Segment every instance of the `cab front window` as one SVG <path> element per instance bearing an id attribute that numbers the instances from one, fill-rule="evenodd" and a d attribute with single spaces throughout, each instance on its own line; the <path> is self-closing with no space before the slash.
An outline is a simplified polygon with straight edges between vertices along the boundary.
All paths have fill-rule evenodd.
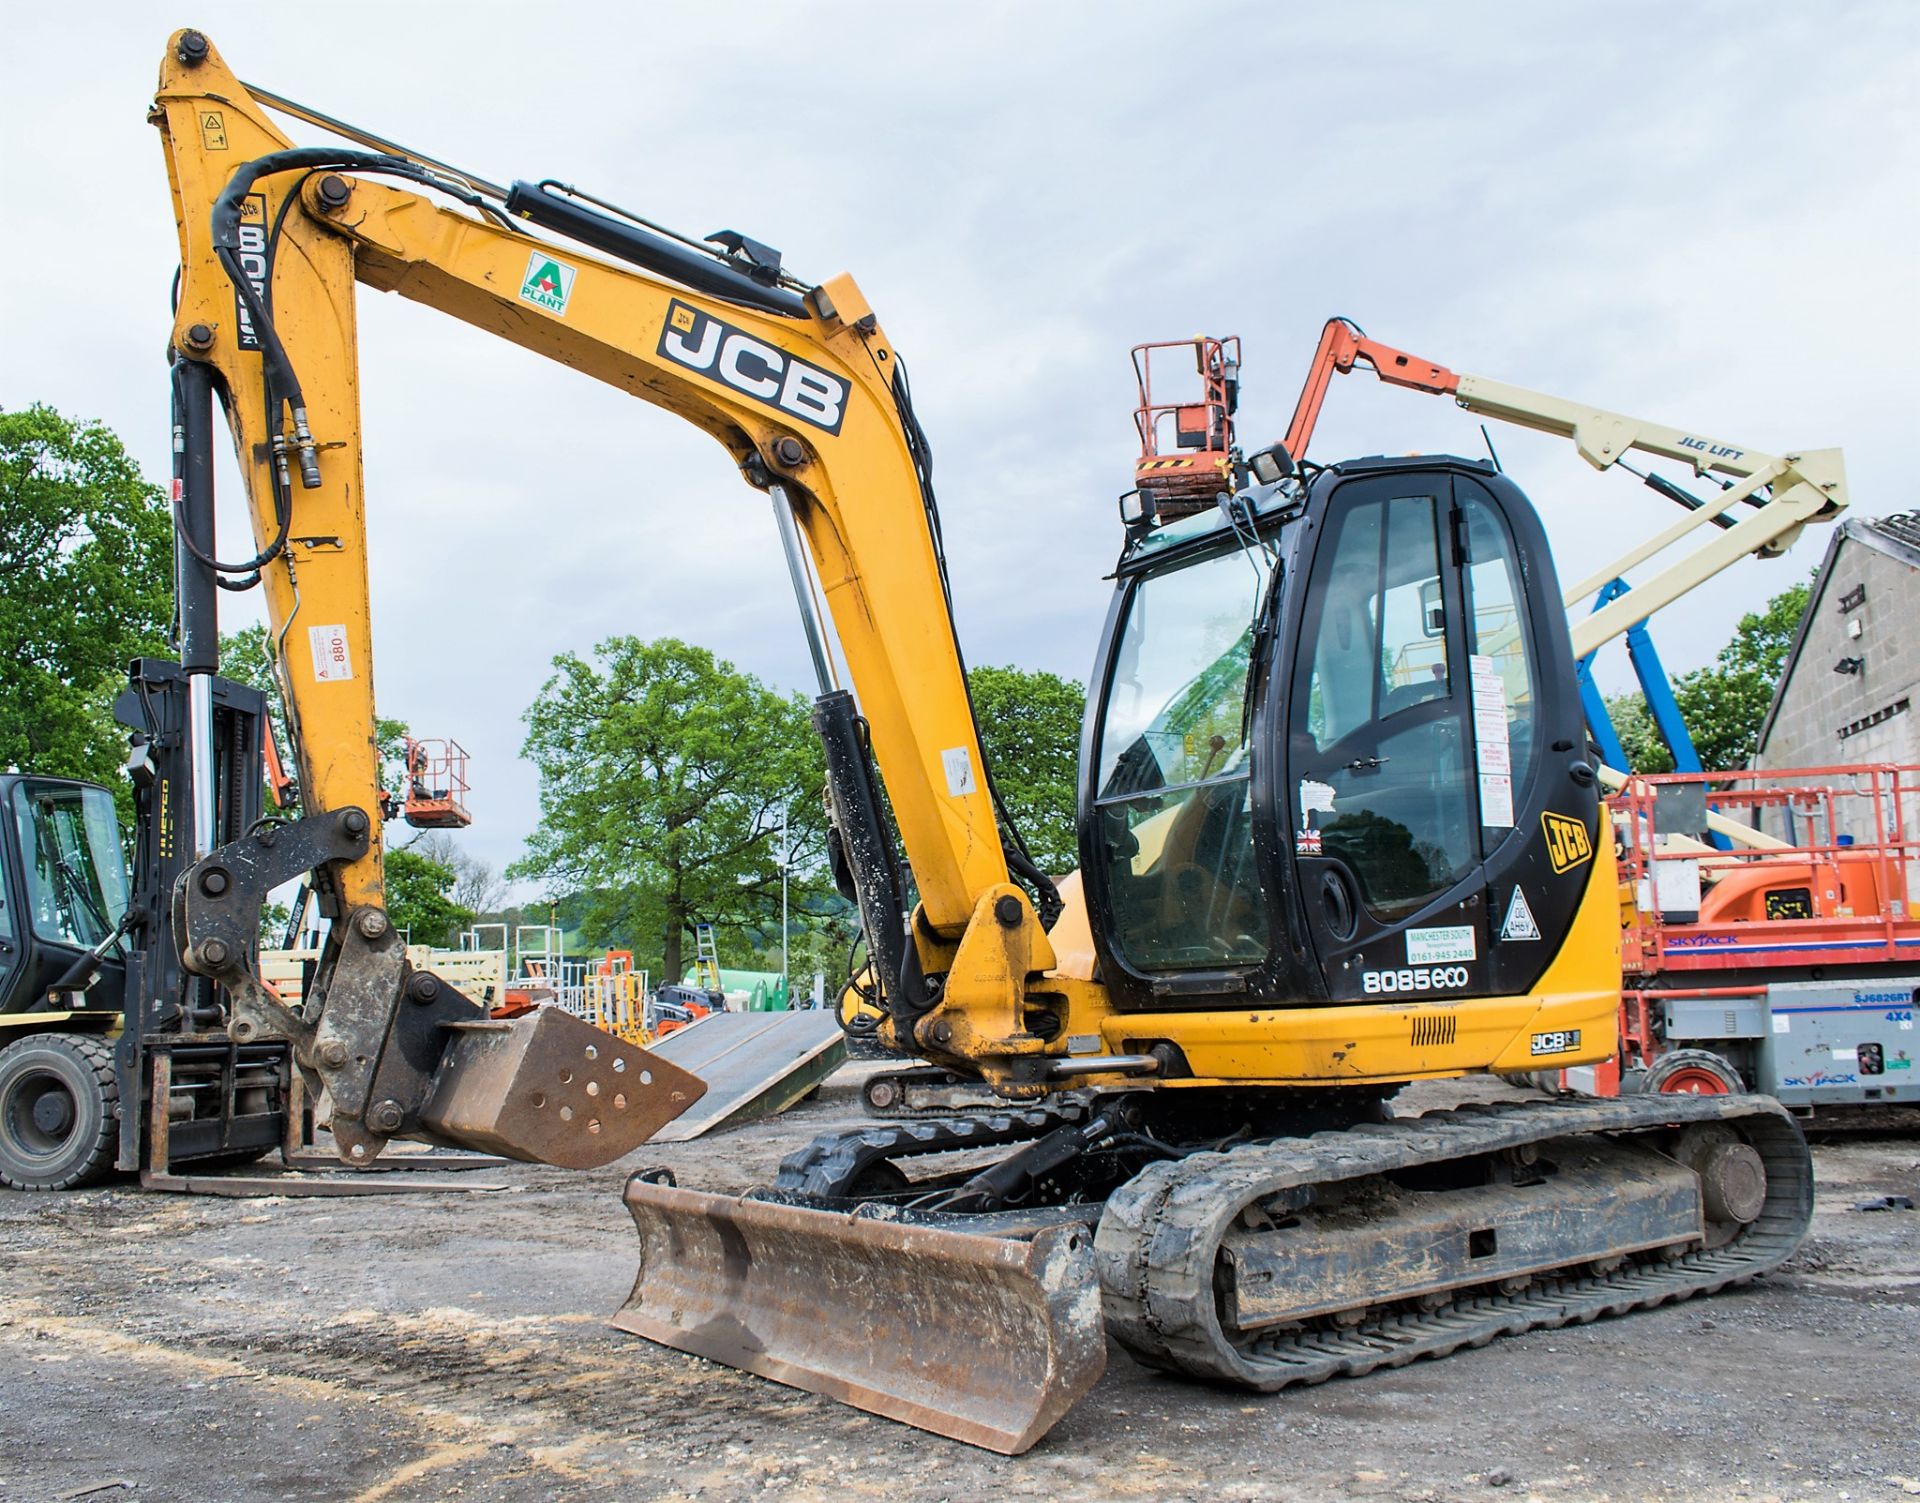
<path id="1" fill-rule="evenodd" d="M 1249 697 L 1257 623 L 1270 579 L 1271 563 L 1257 547 L 1232 548 L 1143 578 L 1132 588 L 1106 688 L 1095 782 L 1096 824 L 1119 943 L 1129 964 L 1145 972 L 1258 963 L 1267 953 L 1267 909 L 1255 868 L 1248 755 L 1250 731 Z"/>
<path id="2" fill-rule="evenodd" d="M 29 910 L 34 931 L 40 939 L 89 949 L 101 943 L 116 929 L 128 904 L 128 884 L 114 802 L 104 789 L 66 786 L 49 787 L 27 784 L 15 788 L 13 811 L 26 870 Z"/>

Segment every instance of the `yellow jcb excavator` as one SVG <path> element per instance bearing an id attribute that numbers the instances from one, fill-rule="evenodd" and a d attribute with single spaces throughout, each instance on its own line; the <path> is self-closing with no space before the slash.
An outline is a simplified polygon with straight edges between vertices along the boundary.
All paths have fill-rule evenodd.
<path id="1" fill-rule="evenodd" d="M 1407 1081 L 1547 1070 L 1611 1055 L 1619 990 L 1617 895 L 1554 567 L 1534 509 L 1491 465 L 1446 457 L 1298 466 L 1279 445 L 1234 460 L 1232 488 L 1170 520 L 1133 494 L 1082 742 L 1078 874 L 1055 884 L 1025 854 L 983 758 L 953 623 L 929 451 L 902 362 L 852 278 L 797 279 L 769 246 L 732 230 L 695 241 L 554 180 L 499 186 L 239 80 L 197 31 L 170 39 L 155 104 L 178 216 L 182 268 L 171 344 L 192 501 L 205 480 L 211 399 L 223 400 L 245 478 L 257 553 L 225 567 L 261 574 L 299 759 L 302 818 L 206 852 L 179 884 L 175 913 L 186 966 L 223 984 L 238 1034 L 286 1039 L 354 1163 L 409 1135 L 570 1162 L 607 1162 L 634 1147 L 692 1089 L 647 1054 L 549 1022 L 492 1023 L 438 978 L 408 972 L 382 904 L 353 284 L 401 293 L 669 410 L 713 434 L 774 509 L 815 671 L 838 863 L 858 904 L 884 1013 L 880 1041 L 991 1088 L 1000 1110 L 859 1129 L 797 1151 L 766 1190 L 718 1197 L 637 1175 L 625 1193 L 642 1238 L 640 1277 L 618 1323 L 657 1340 L 1006 1453 L 1029 1447 L 1100 1375 L 1109 1332 L 1155 1367 L 1269 1391 L 1714 1289 L 1775 1267 L 1807 1225 L 1810 1165 L 1794 1122 L 1762 1097 L 1545 1102 L 1393 1120 L 1385 1103 Z M 249 971 L 247 937 L 269 886 L 308 872 L 334 923 L 304 1009 L 284 1009 Z M 1781 467 L 1763 483 L 1797 517 L 1840 505 L 1838 482 Z M 267 117 L 269 107 L 354 143 L 296 148 Z"/>

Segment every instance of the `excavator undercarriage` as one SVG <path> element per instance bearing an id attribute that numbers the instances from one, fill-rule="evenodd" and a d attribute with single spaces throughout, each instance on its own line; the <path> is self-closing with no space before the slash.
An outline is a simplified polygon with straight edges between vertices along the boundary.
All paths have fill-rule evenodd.
<path id="1" fill-rule="evenodd" d="M 635 1175 L 624 1197 L 642 1237 L 641 1273 L 615 1324 L 653 1339 L 1007 1454 L 1026 1450 L 1104 1371 L 1106 1333 L 1149 1367 L 1266 1392 L 1401 1365 L 1536 1328 L 1556 1328 L 1715 1291 L 1773 1270 L 1797 1246 L 1812 1213 L 1811 1172 L 1798 1126 L 1774 1101 L 1750 1097 L 1652 1097 L 1471 1105 L 1395 1121 L 1356 1101 L 1275 1115 L 1259 1127 L 1273 1133 L 1291 1115 L 1295 1132 L 1195 1142 L 1152 1096 L 1138 1094 L 872 1127 L 823 1138 L 787 1158 L 772 1189 L 736 1198 L 699 1193 Z M 852 1325 L 820 1318 L 846 1298 L 873 1315 Z M 946 1167 L 961 1155 L 1012 1148 L 989 1166 Z"/>

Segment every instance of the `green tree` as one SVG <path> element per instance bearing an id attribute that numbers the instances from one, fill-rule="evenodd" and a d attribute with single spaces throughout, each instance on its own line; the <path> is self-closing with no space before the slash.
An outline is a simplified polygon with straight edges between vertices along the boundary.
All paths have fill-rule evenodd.
<path id="1" fill-rule="evenodd" d="M 1675 699 L 1703 765 L 1709 771 L 1745 768 L 1756 750 L 1758 736 L 1791 643 L 1810 598 L 1811 584 L 1802 582 L 1772 597 L 1763 610 L 1742 615 L 1731 640 L 1720 650 L 1713 665 L 1677 676 L 1672 682 Z M 1660 740 L 1642 696 L 1637 692 L 1610 697 L 1607 704 L 1634 770 L 1651 773 L 1672 771 L 1672 758 Z"/>
<path id="2" fill-rule="evenodd" d="M 21 411 L 0 411 L 0 766 L 89 779 L 121 789 L 128 734 L 112 720 L 111 702 L 124 687 L 127 663 L 136 656 L 163 653 L 172 611 L 172 532 L 163 491 L 145 481 L 115 435 L 98 422 L 76 421 L 38 404 Z"/>
<path id="3" fill-rule="evenodd" d="M 277 902 L 268 902 L 262 906 L 259 924 L 259 943 L 263 949 L 278 949 L 286 937 L 286 927 L 291 916 L 291 909 L 289 905 Z"/>
<path id="4" fill-rule="evenodd" d="M 387 851 L 384 859 L 387 910 L 394 924 L 407 932 L 409 943 L 450 948 L 456 943 L 458 934 L 474 922 L 475 911 L 456 902 L 453 893 L 457 878 L 451 867 L 405 848 Z"/>
<path id="5" fill-rule="evenodd" d="M 789 814 L 793 860 L 790 897 L 797 909 L 824 891 L 823 761 L 803 697 L 783 697 L 708 651 L 677 640 L 616 637 L 601 643 L 590 660 L 564 653 L 527 713 L 524 751 L 540 773 L 541 822 L 507 876 L 540 879 L 555 899 L 569 895 L 584 908 L 582 927 L 591 942 L 623 943 L 669 978 L 682 975 L 685 931 L 696 921 L 760 928 L 779 923 L 781 808 Z"/>
<path id="6" fill-rule="evenodd" d="M 836 994 L 847 973 L 849 956 L 859 927 L 858 909 L 831 890 L 823 898 L 816 897 L 805 909 L 795 908 L 790 915 L 786 964 L 797 1005 L 808 993 L 814 972 L 824 975 L 830 997 Z M 753 970 L 782 970 L 781 937 L 776 914 L 773 922 L 760 932 L 742 937 L 749 942 L 738 953 L 721 942 L 722 965 Z"/>
<path id="7" fill-rule="evenodd" d="M 1062 876 L 1080 865 L 1075 831 L 1078 751 L 1086 695 L 1082 685 L 1047 672 L 986 665 L 969 671 L 968 680 L 986 753 L 999 791 L 1035 862 L 1050 875 Z"/>

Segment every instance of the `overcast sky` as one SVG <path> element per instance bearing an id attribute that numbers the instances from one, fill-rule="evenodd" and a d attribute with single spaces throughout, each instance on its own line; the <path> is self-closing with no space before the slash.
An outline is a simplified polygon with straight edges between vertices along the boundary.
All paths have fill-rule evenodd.
<path id="1" fill-rule="evenodd" d="M 170 27 L 200 25 L 242 77 L 493 179 L 558 177 L 697 235 L 732 227 L 774 245 L 809 280 L 852 270 L 909 366 L 935 455 L 959 619 L 969 659 L 1088 676 L 1134 448 L 1129 345 L 1206 331 L 1245 339 L 1244 437 L 1279 436 L 1325 316 L 1349 314 L 1375 336 L 1453 366 L 1774 451 L 1844 446 L 1856 514 L 1910 507 L 1920 126 L 1920 7 L 1905 3 L 1792 5 L 772 4 L 198 4 L 177 13 L 145 3 L 8 7 L 0 132 L 9 160 L 0 302 L 0 408 L 43 402 L 116 428 L 156 482 L 167 475 L 166 292 L 177 256 L 159 142 L 143 119 Z M 538 812 L 519 719 L 555 655 L 621 633 L 686 636 L 783 689 L 811 685 L 766 501 L 741 485 L 724 451 L 680 421 L 410 302 L 361 294 L 368 505 L 379 703 L 423 734 L 456 735 L 474 754 L 472 851 L 499 866 L 515 857 Z M 1557 441 L 1495 431 L 1503 461 L 1539 506 L 1569 578 L 1672 519 L 1672 508 L 1624 475 L 1595 476 Z M 1334 388 L 1315 455 L 1483 450 L 1475 423 L 1446 403 L 1353 379 Z M 1740 613 L 1812 570 L 1825 539 L 1811 533 L 1785 562 L 1745 564 L 1659 619 L 1657 638 L 1674 671 L 1708 662 Z M 223 552 L 241 553 L 242 515 L 230 467 L 222 507 Z M 226 628 L 257 620 L 257 598 L 223 598 Z M 1617 647 L 1604 680 L 1629 678 Z"/>

